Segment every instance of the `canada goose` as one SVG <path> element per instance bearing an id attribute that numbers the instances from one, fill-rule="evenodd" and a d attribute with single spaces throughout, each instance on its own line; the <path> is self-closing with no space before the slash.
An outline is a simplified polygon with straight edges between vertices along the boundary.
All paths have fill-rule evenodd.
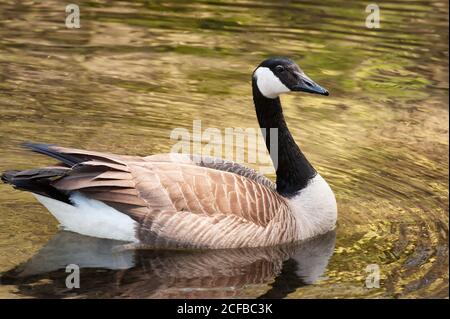
<path id="1" fill-rule="evenodd" d="M 161 154 L 145 157 L 117 155 L 62 147 L 47 144 L 27 143 L 23 145 L 33 151 L 52 157 L 62 162 L 56 166 L 20 171 L 5 172 L 2 176 L 3 181 L 23 190 L 30 191 L 55 217 L 64 229 L 85 235 L 131 242 L 138 246 L 165 248 L 226 248 L 268 246 L 301 240 L 327 232 L 335 227 L 337 208 L 333 192 L 324 179 L 319 175 L 300 150 L 289 131 L 283 115 L 279 95 L 292 91 L 300 91 L 328 95 L 327 91 L 313 81 L 292 61 L 286 58 L 269 58 L 261 63 L 254 72 L 252 78 L 253 99 L 260 128 L 278 128 L 278 151 L 276 155 L 270 149 L 270 134 L 266 134 L 265 142 L 273 160 L 278 162 L 275 183 L 255 171 L 240 164 L 219 159 L 180 154 Z"/>

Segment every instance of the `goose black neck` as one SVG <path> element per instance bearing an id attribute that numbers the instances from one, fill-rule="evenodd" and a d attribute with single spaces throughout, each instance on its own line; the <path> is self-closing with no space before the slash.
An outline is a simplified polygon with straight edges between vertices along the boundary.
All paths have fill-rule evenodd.
<path id="1" fill-rule="evenodd" d="M 286 197 L 293 196 L 307 185 L 308 181 L 316 175 L 316 171 L 306 158 L 297 145 L 288 129 L 283 113 L 279 97 L 273 99 L 267 98 L 259 91 L 254 78 L 252 84 L 253 92 L 253 99 L 259 124 L 265 138 L 265 142 L 268 150 L 276 169 L 277 180 L 276 180 L 277 192 Z M 278 134 L 277 144 L 275 141 L 271 147 L 271 135 Z M 271 128 L 277 129 L 271 133 Z"/>

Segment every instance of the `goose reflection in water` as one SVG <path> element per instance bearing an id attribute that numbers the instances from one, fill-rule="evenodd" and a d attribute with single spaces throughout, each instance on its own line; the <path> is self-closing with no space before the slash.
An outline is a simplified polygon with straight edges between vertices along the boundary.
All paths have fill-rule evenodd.
<path id="1" fill-rule="evenodd" d="M 334 231 L 306 241 L 295 244 L 270 247 L 198 251 L 126 250 L 122 242 L 111 240 L 88 237 L 65 231 L 60 231 L 30 260 L 3 274 L 1 280 L 2 284 L 12 284 L 18 287 L 16 294 L 44 298 L 76 297 L 93 298 L 227 298 L 234 297 L 283 298 L 300 287 L 314 283 L 323 275 L 334 250 L 336 236 Z M 66 267 L 70 263 L 80 267 L 80 288 L 66 288 Z M 252 296 L 248 289 L 252 287 L 258 288 Z"/>

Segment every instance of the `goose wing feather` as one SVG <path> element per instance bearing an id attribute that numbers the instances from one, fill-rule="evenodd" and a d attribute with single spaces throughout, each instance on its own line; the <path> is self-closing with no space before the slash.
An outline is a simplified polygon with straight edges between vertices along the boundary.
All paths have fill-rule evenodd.
<path id="1" fill-rule="evenodd" d="M 71 158 L 71 159 L 75 158 L 82 162 L 88 160 L 102 159 L 102 160 L 117 164 L 122 164 L 126 161 L 141 162 L 168 162 L 188 164 L 229 172 L 243 176 L 253 180 L 273 190 L 277 189 L 275 183 L 262 174 L 253 169 L 238 163 L 220 158 L 209 156 L 204 156 L 184 154 L 170 153 L 158 154 L 145 157 L 136 156 L 116 155 L 115 154 L 81 150 L 80 149 L 60 147 L 60 146 L 31 143 L 27 143 L 28 147 L 35 145 L 43 146 L 44 145 L 53 153 Z"/>
<path id="2" fill-rule="evenodd" d="M 276 190 L 276 184 L 265 176 L 259 173 L 254 169 L 248 167 L 238 163 L 220 158 L 208 156 L 191 155 L 183 154 L 167 153 L 165 154 L 160 154 L 144 157 L 145 161 L 168 162 L 172 162 L 190 164 L 233 173 L 249 178 L 273 190 Z"/>

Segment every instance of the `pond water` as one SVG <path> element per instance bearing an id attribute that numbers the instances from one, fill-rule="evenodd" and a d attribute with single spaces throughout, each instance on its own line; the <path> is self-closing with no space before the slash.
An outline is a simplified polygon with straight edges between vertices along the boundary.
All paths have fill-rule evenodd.
<path id="1" fill-rule="evenodd" d="M 270 55 L 290 56 L 315 80 L 332 92 L 328 98 L 295 93 L 282 98 L 286 120 L 297 142 L 316 168 L 332 187 L 337 197 L 339 216 L 336 232 L 296 246 L 246 250 L 161 252 L 116 250 L 117 243 L 58 231 L 56 220 L 28 193 L 16 191 L 6 185 L 0 184 L 0 297 L 115 297 L 370 298 L 448 297 L 448 119 L 448 0 L 399 0 L 381 2 L 381 29 L 365 28 L 367 1 L 209 1 L 78 1 L 81 12 L 81 29 L 65 28 L 65 5 L 58 1 L 7 1 L 0 2 L 0 171 L 50 164 L 51 160 L 25 151 L 18 145 L 29 140 L 124 154 L 146 155 L 170 151 L 174 143 L 169 136 L 174 128 L 192 129 L 193 121 L 201 119 L 203 128 L 257 127 L 251 95 L 250 75 L 256 65 Z M 71 262 L 81 266 L 81 289 L 67 289 L 65 266 Z M 379 269 L 380 287 L 365 284 L 367 277 Z"/>

